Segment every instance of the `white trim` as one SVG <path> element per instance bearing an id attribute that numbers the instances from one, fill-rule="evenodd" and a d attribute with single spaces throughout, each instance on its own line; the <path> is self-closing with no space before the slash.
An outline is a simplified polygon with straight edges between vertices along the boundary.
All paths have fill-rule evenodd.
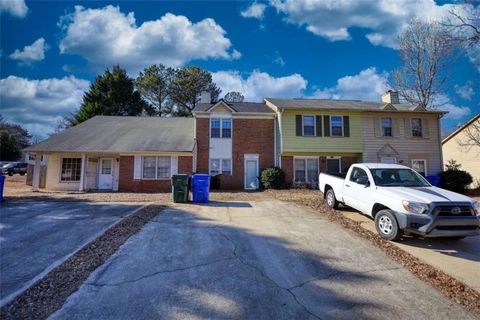
<path id="1" fill-rule="evenodd" d="M 423 118 L 419 117 L 411 117 L 410 120 L 410 130 L 411 132 L 409 133 L 412 138 L 424 138 L 424 123 Z M 421 135 L 419 136 L 414 136 L 413 133 L 413 119 L 418 119 L 420 120 L 421 128 Z"/>
<path id="2" fill-rule="evenodd" d="M 78 156 L 79 155 L 67 155 L 63 156 L 60 156 L 60 162 L 59 169 L 58 182 L 64 184 L 79 183 L 81 180 L 81 176 L 79 181 L 75 180 L 64 181 L 62 180 L 62 176 L 63 160 L 66 159 L 78 159 L 82 160 L 82 155 Z M 82 161 L 80 165 L 81 167 L 82 165 Z M 80 166 L 80 170 L 82 170 L 81 168 Z"/>
<path id="3" fill-rule="evenodd" d="M 252 113 L 240 112 L 242 113 L 235 114 L 231 114 L 230 118 L 241 119 L 274 119 L 275 114 L 256 113 Z M 197 118 L 213 118 L 217 117 L 222 114 L 218 113 L 212 113 L 214 114 L 206 113 L 194 113 L 194 117 Z"/>
<path id="4" fill-rule="evenodd" d="M 84 152 L 81 157 L 81 167 L 80 176 L 79 187 L 79 191 L 84 191 L 85 177 L 86 160 L 86 156 Z M 113 170 L 113 159 L 112 161 L 112 172 Z M 113 176 L 113 171 L 112 173 L 112 178 Z M 113 186 L 113 182 L 112 180 L 112 184 Z"/>
<path id="5" fill-rule="evenodd" d="M 41 154 L 36 154 L 34 167 L 33 174 L 32 187 L 32 191 L 36 192 L 39 191 L 40 178 L 41 164 Z"/>
<path id="6" fill-rule="evenodd" d="M 257 154 L 244 154 L 244 189 L 247 190 L 257 190 L 260 186 L 260 182 L 258 178 L 259 174 L 259 155 Z M 258 187 L 256 188 L 247 188 L 247 169 L 246 171 L 247 166 L 246 165 L 247 161 L 253 161 L 251 160 L 256 161 L 256 171 L 257 183 Z"/>
<path id="7" fill-rule="evenodd" d="M 310 114 L 303 114 L 301 115 L 302 123 L 302 137 L 315 137 L 317 136 L 317 132 L 316 115 Z M 314 130 L 314 134 L 312 135 L 306 136 L 304 133 L 304 117 L 307 117 L 305 116 L 309 117 L 313 117 L 314 121 L 313 124 Z"/>
<path id="8" fill-rule="evenodd" d="M 342 115 L 329 115 L 329 121 L 330 133 L 329 137 L 345 137 L 344 132 L 344 116 Z M 333 135 L 332 134 L 332 117 L 340 117 L 341 119 L 341 128 L 342 132 L 341 136 Z"/>
<path id="9" fill-rule="evenodd" d="M 170 180 L 172 175 L 172 170 L 171 161 L 172 156 L 158 156 L 146 155 L 141 157 L 141 179 L 139 180 Z M 144 178 L 144 157 L 154 157 L 156 158 L 155 169 L 155 178 Z M 170 177 L 164 178 L 165 177 L 158 178 L 158 158 L 161 157 L 170 158 L 169 174 L 167 175 Z"/>
<path id="10" fill-rule="evenodd" d="M 233 133 L 233 122 L 232 118 L 228 117 L 215 117 L 210 119 L 209 136 L 210 140 L 213 139 L 232 139 Z M 218 120 L 220 124 L 219 129 L 219 137 L 212 137 L 211 132 L 212 134 L 212 121 L 215 121 L 213 120 Z M 230 137 L 223 137 L 223 121 L 225 120 L 229 120 L 230 122 Z"/>
<path id="11" fill-rule="evenodd" d="M 304 172 L 305 170 L 305 183 L 313 183 L 313 181 L 307 181 L 308 177 L 308 169 L 307 162 L 306 160 L 311 159 L 312 159 L 316 160 L 317 164 L 317 178 L 320 172 L 320 161 L 319 156 L 294 156 L 293 159 L 293 180 L 294 184 L 296 181 L 296 177 L 295 160 L 305 160 L 305 167 Z M 318 183 L 318 182 L 319 181 L 315 182 Z"/>
<path id="12" fill-rule="evenodd" d="M 103 158 L 99 158 L 97 164 L 97 189 L 100 190 L 113 190 L 114 188 L 114 166 L 115 158 L 105 157 L 101 157 Z M 112 180 L 111 183 L 111 188 L 100 188 L 100 175 L 102 175 L 102 170 L 103 160 L 111 160 L 111 176 Z"/>
<path id="13" fill-rule="evenodd" d="M 225 160 L 230 160 L 230 174 L 226 175 L 229 176 L 233 176 L 233 163 L 232 158 L 210 158 L 209 161 L 209 165 L 208 174 L 212 176 L 211 171 L 211 164 L 212 160 L 218 160 L 219 162 L 219 172 L 217 175 L 223 174 L 223 165 L 222 161 Z"/>
<path id="14" fill-rule="evenodd" d="M 427 167 L 427 160 L 425 159 L 412 159 L 411 162 L 411 168 L 416 171 L 413 167 L 413 162 L 416 161 L 418 162 L 423 161 L 424 163 L 425 172 L 425 176 L 429 175 L 428 174 Z"/>

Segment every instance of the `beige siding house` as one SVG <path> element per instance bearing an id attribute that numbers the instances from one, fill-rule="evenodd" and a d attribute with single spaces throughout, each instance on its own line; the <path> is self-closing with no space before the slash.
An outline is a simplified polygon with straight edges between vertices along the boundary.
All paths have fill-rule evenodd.
<path id="1" fill-rule="evenodd" d="M 480 146 L 470 142 L 466 132 L 476 133 L 477 137 L 480 137 L 478 130 L 480 127 L 480 114 L 477 114 L 463 125 L 453 132 L 442 141 L 443 161 L 446 165 L 450 159 L 454 159 L 461 165 L 461 169 L 470 173 L 474 179 L 471 187 L 480 187 Z"/>

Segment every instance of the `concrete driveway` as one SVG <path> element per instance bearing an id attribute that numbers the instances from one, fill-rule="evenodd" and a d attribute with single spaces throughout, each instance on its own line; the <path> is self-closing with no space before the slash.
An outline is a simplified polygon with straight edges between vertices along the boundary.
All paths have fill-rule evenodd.
<path id="1" fill-rule="evenodd" d="M 181 205 L 163 211 L 127 242 L 102 266 L 92 273 L 80 289 L 69 298 L 61 309 L 52 315 L 50 319 L 327 319 L 349 319 L 353 318 L 386 319 L 475 319 L 463 309 L 389 259 L 379 250 L 313 212 L 293 205 L 276 201 L 256 202 L 218 202 L 203 206 Z"/>
<path id="2" fill-rule="evenodd" d="M 36 202 L 8 203 L 1 206 L 0 213 L 0 305 L 4 304 L 25 289 L 91 240 L 98 236 L 105 229 L 130 212 L 140 207 L 139 204 L 132 205 L 128 204 L 112 203 L 105 204 L 92 202 L 67 202 L 35 201 Z"/>

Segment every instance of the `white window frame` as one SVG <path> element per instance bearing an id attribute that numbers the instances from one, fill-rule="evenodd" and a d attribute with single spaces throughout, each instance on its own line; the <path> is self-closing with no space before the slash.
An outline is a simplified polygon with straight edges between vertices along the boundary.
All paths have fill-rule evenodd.
<path id="1" fill-rule="evenodd" d="M 317 136 L 317 130 L 316 115 L 312 115 L 306 114 L 307 115 L 302 115 L 302 136 L 309 137 L 313 137 Z M 304 122 L 304 117 L 313 117 L 313 123 L 314 131 L 313 135 L 306 136 L 305 134 L 304 127 L 305 127 Z"/>
<path id="2" fill-rule="evenodd" d="M 80 157 L 62 157 L 61 160 L 59 176 L 59 182 L 62 183 L 78 183 L 81 181 L 82 169 L 81 170 L 82 164 L 82 158 Z M 79 180 L 63 180 L 62 174 L 63 170 L 63 163 L 64 159 L 80 159 L 80 171 Z"/>
<path id="3" fill-rule="evenodd" d="M 422 162 L 424 163 L 425 173 L 425 178 L 428 174 L 427 164 L 427 160 L 425 159 L 412 159 L 411 162 L 411 168 L 416 171 L 416 172 L 420 174 L 419 172 L 414 169 L 414 167 L 413 163 L 416 162 Z"/>
<path id="4" fill-rule="evenodd" d="M 331 115 L 329 119 L 330 133 L 330 137 L 344 137 L 344 120 L 343 115 Z M 341 129 L 342 133 L 341 136 L 335 135 L 333 135 L 333 132 L 332 127 L 333 129 L 332 122 L 332 118 L 335 117 L 340 117 L 341 121 Z"/>
<path id="5" fill-rule="evenodd" d="M 233 174 L 233 162 L 231 158 L 210 158 L 209 161 L 209 173 L 212 177 L 212 167 L 211 165 L 212 161 L 217 160 L 219 161 L 219 173 L 215 175 L 220 175 L 220 174 L 228 176 L 232 176 Z M 229 160 L 230 162 L 230 173 L 228 174 L 224 174 L 223 171 L 223 161 L 225 160 Z"/>
<path id="6" fill-rule="evenodd" d="M 329 172 L 328 169 L 328 160 L 338 160 L 339 162 L 339 173 L 343 172 L 342 171 L 342 167 L 341 156 L 328 156 L 330 157 L 326 157 L 325 166 L 326 171 L 327 173 Z"/>
<path id="7" fill-rule="evenodd" d="M 394 121 L 392 117 L 381 117 L 380 120 L 380 125 L 381 129 L 382 137 L 386 137 L 388 138 L 393 137 L 393 129 L 394 131 L 393 125 L 394 127 L 393 123 Z M 391 135 L 385 135 L 384 127 L 385 128 L 389 128 L 383 126 L 383 119 L 390 119 L 391 123 L 391 128 L 390 126 L 391 131 Z"/>
<path id="8" fill-rule="evenodd" d="M 211 139 L 231 139 L 233 135 L 233 122 L 231 118 L 221 118 L 215 117 L 217 118 L 210 118 L 210 124 L 209 135 Z M 212 121 L 219 121 L 220 126 L 219 127 L 219 137 L 212 137 Z M 223 137 L 223 121 L 229 121 L 230 123 L 230 137 Z"/>
<path id="9" fill-rule="evenodd" d="M 383 163 L 388 164 L 388 162 L 383 162 L 383 159 L 392 159 L 394 160 L 394 164 L 397 164 L 397 158 L 395 157 L 382 156 L 380 159 L 380 162 Z"/>
<path id="10" fill-rule="evenodd" d="M 319 157 L 311 156 L 297 156 L 299 157 L 294 157 L 293 164 L 293 175 L 294 177 L 293 181 L 296 182 L 297 182 L 296 178 L 296 174 L 295 161 L 298 160 L 304 160 L 305 162 L 305 170 L 304 168 L 305 174 L 305 181 L 300 181 L 302 184 L 302 182 L 307 183 L 313 183 L 313 181 L 308 181 L 308 170 L 307 159 L 311 159 L 316 160 L 317 166 L 317 174 L 321 173 L 320 172 L 320 166 Z M 318 182 L 319 181 L 315 182 L 318 183 Z"/>
<path id="11" fill-rule="evenodd" d="M 141 180 L 168 180 L 171 178 L 172 174 L 172 157 L 170 156 L 162 156 L 148 155 L 144 155 L 146 156 L 141 156 Z M 144 175 L 144 158 L 147 157 L 155 157 L 155 177 L 153 178 L 145 178 Z M 169 172 L 168 177 L 158 177 L 158 158 L 168 158 L 169 160 Z"/>
<path id="12" fill-rule="evenodd" d="M 410 128 L 411 132 L 410 133 L 413 138 L 423 138 L 424 136 L 424 126 L 423 119 L 421 118 L 416 117 L 414 118 L 410 118 Z M 418 119 L 420 120 L 420 124 L 421 134 L 420 136 L 414 136 L 413 133 L 413 121 L 414 119 Z"/>

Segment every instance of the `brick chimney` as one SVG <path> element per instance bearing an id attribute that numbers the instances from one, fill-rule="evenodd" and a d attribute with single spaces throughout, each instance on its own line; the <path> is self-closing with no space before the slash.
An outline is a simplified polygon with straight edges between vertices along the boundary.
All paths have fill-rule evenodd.
<path id="1" fill-rule="evenodd" d="M 201 94 L 200 104 L 201 103 L 211 103 L 211 96 L 210 92 L 206 91 L 202 91 Z"/>
<path id="2" fill-rule="evenodd" d="M 395 104 L 399 104 L 400 103 L 399 99 L 399 95 L 397 91 L 389 90 L 381 97 L 382 102 Z"/>

